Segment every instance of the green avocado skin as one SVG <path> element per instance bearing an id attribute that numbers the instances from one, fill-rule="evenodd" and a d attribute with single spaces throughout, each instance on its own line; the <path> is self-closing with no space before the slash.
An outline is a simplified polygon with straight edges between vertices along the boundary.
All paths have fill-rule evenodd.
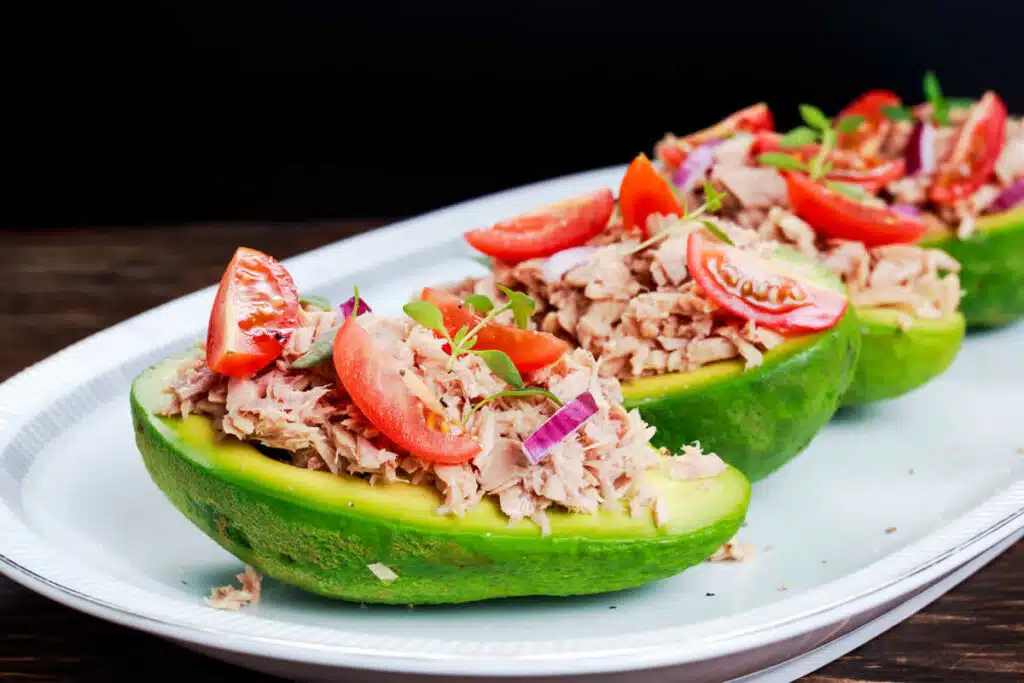
<path id="1" fill-rule="evenodd" d="M 760 480 L 778 469 L 806 448 L 820 429 L 830 420 L 838 408 L 840 399 L 853 379 L 861 348 L 856 312 L 850 305 L 840 322 L 791 355 L 777 357 L 767 354 L 763 365 L 724 380 L 710 383 L 696 390 L 637 395 L 624 388 L 626 408 L 638 408 L 646 422 L 658 427 L 652 443 L 676 452 L 684 445 L 699 440 L 705 452 L 713 452 L 741 471 L 752 481 Z"/>
<path id="2" fill-rule="evenodd" d="M 1024 314 L 1024 208 L 980 218 L 976 232 L 967 239 L 959 239 L 954 236 L 922 242 L 922 246 L 934 247 L 944 250 L 961 263 L 960 281 L 964 294 L 960 307 L 970 329 L 999 327 L 1013 322 Z"/>
<path id="3" fill-rule="evenodd" d="M 165 439 L 154 425 L 154 418 L 132 393 L 132 414 L 137 444 L 151 478 L 176 509 L 231 554 L 270 577 L 320 595 L 358 602 L 420 605 L 462 603 L 503 597 L 584 595 L 630 588 L 674 575 L 704 561 L 737 532 L 744 519 L 750 495 L 749 483 L 734 469 L 724 475 L 735 497 L 733 509 L 713 523 L 684 534 L 649 536 L 630 541 L 619 538 L 548 537 L 504 534 L 500 525 L 493 534 L 431 528 L 351 510 L 330 510 L 302 505 L 278 495 L 273 486 L 241 486 L 202 467 Z M 379 561 L 398 573 L 400 579 L 383 583 L 367 567 Z"/>
<path id="4" fill-rule="evenodd" d="M 896 319 L 897 312 L 873 309 L 861 310 L 859 317 L 862 345 L 860 359 L 854 379 L 842 400 L 842 406 L 858 405 L 895 398 L 919 388 L 947 370 L 958 353 L 965 334 L 964 316 L 958 313 L 936 323 L 915 318 L 908 330 L 901 329 Z"/>

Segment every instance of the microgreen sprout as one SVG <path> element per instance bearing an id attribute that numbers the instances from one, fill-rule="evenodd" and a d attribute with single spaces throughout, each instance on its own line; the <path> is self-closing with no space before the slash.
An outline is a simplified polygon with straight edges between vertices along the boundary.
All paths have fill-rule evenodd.
<path id="1" fill-rule="evenodd" d="M 630 250 L 630 254 L 639 252 L 661 241 L 678 230 L 678 226 L 694 220 L 699 220 L 707 226 L 710 222 L 703 218 L 705 214 L 718 212 L 722 207 L 723 201 L 727 194 L 716 189 L 709 180 L 704 182 L 704 191 L 705 201 L 701 206 L 692 211 L 686 209 L 678 224 L 660 231 Z M 718 230 L 714 233 L 731 244 L 724 232 Z"/>
<path id="2" fill-rule="evenodd" d="M 778 144 L 781 149 L 796 149 L 817 143 L 819 147 L 817 153 L 809 162 L 805 162 L 790 154 L 779 152 L 769 152 L 758 155 L 757 162 L 766 166 L 771 166 L 784 170 L 798 170 L 807 172 L 813 180 L 822 179 L 833 167 L 828 159 L 830 153 L 836 148 L 838 135 L 855 132 L 866 119 L 861 115 L 850 115 L 834 121 L 828 117 L 817 107 L 807 104 L 801 104 L 799 110 L 805 125 L 798 126 L 781 137 Z"/>

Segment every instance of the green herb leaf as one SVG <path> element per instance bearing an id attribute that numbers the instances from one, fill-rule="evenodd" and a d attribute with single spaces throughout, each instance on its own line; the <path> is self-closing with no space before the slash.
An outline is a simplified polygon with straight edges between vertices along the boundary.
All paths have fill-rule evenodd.
<path id="1" fill-rule="evenodd" d="M 556 395 L 549 391 L 538 387 L 524 387 L 526 388 L 501 391 L 483 399 L 471 408 L 462 422 L 468 425 L 469 418 L 484 405 L 492 401 L 500 398 L 509 397 L 546 396 L 558 406 L 560 407 L 564 404 Z"/>
<path id="2" fill-rule="evenodd" d="M 828 187 L 843 194 L 856 199 L 862 199 L 871 195 L 858 185 L 841 182 L 827 181 Z"/>
<path id="3" fill-rule="evenodd" d="M 802 162 L 790 155 L 781 153 L 765 153 L 757 156 L 756 160 L 760 164 L 774 167 L 785 170 L 807 170 L 807 166 Z"/>
<path id="4" fill-rule="evenodd" d="M 934 105 L 943 99 L 943 95 L 936 74 L 930 70 L 925 73 L 923 81 L 923 88 L 926 100 Z"/>
<path id="5" fill-rule="evenodd" d="M 866 117 L 862 115 L 851 115 L 844 117 L 838 121 L 835 127 L 836 132 L 841 133 L 853 133 L 864 122 Z"/>
<path id="6" fill-rule="evenodd" d="M 292 362 L 291 367 L 299 369 L 304 369 L 313 367 L 331 358 L 333 349 L 334 340 L 340 328 L 336 327 L 326 332 L 316 339 L 304 355 Z"/>
<path id="7" fill-rule="evenodd" d="M 465 303 L 469 305 L 480 314 L 485 315 L 494 309 L 494 304 L 488 296 L 480 294 L 471 294 L 465 298 Z"/>
<path id="8" fill-rule="evenodd" d="M 483 350 L 472 352 L 482 358 L 489 369 L 498 377 L 510 385 L 516 388 L 523 388 L 523 381 L 519 372 L 507 354 L 501 351 L 495 350 Z"/>
<path id="9" fill-rule="evenodd" d="M 477 342 L 477 337 L 475 336 L 467 340 L 465 340 L 459 345 L 463 352 L 467 352 L 474 347 Z"/>
<path id="10" fill-rule="evenodd" d="M 527 328 L 530 319 L 536 307 L 536 302 L 530 297 L 524 293 L 512 290 L 506 287 L 499 285 L 499 289 L 508 297 L 510 306 L 514 316 L 517 325 L 521 328 Z"/>
<path id="11" fill-rule="evenodd" d="M 817 130 L 824 131 L 831 128 L 831 121 L 820 109 L 812 105 L 804 104 L 800 104 L 799 109 L 801 116 L 807 125 Z"/>
<path id="12" fill-rule="evenodd" d="M 703 185 L 705 200 L 705 204 L 707 211 L 713 213 L 718 211 L 722 208 L 723 200 L 726 195 L 715 189 L 710 180 L 706 180 Z"/>
<path id="13" fill-rule="evenodd" d="M 457 331 L 453 338 L 452 342 L 454 346 L 459 346 L 464 339 L 469 330 L 468 326 L 464 325 Z"/>
<path id="14" fill-rule="evenodd" d="M 817 141 L 818 137 L 818 133 L 813 129 L 806 126 L 800 126 L 793 129 L 781 137 L 778 142 L 778 146 L 783 149 L 798 148 L 811 144 Z"/>
<path id="15" fill-rule="evenodd" d="M 913 117 L 910 111 L 906 107 L 895 105 L 882 105 L 881 111 L 885 117 L 891 121 L 897 122 L 900 121 L 911 121 Z"/>
<path id="16" fill-rule="evenodd" d="M 475 256 L 471 259 L 489 270 L 493 270 L 493 258 L 486 256 Z"/>
<path id="17" fill-rule="evenodd" d="M 411 318 L 422 326 L 427 328 L 448 335 L 444 326 L 443 317 L 441 312 L 436 305 L 431 302 L 423 300 L 418 300 L 407 303 L 403 307 L 403 311 Z"/>
<path id="18" fill-rule="evenodd" d="M 300 305 L 327 311 L 331 310 L 331 306 L 329 300 L 326 298 L 321 296 L 309 294 L 310 295 L 300 295 L 299 300 Z"/>
<path id="19" fill-rule="evenodd" d="M 700 222 L 718 239 L 733 247 L 734 244 L 727 234 L 720 227 L 710 220 L 704 219 L 700 219 Z"/>

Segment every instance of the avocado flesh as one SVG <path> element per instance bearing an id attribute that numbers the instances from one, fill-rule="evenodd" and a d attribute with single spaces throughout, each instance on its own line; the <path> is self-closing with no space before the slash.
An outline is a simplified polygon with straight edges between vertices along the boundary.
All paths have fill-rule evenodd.
<path id="1" fill-rule="evenodd" d="M 852 382 L 861 344 L 855 313 L 851 305 L 835 327 L 820 332 L 792 337 L 764 354 L 761 366 L 745 370 L 743 360 L 722 361 L 691 371 L 628 380 L 622 384 L 625 407 L 638 409 L 645 420 L 658 429 L 651 443 L 675 452 L 683 445 L 698 440 L 706 451 L 715 453 L 755 482 L 769 475 L 804 450 L 838 409 L 840 399 Z M 843 283 L 829 269 L 789 248 L 778 247 L 775 255 L 790 266 L 794 275 L 801 275 L 845 294 Z"/>
<path id="2" fill-rule="evenodd" d="M 436 513 L 443 496 L 431 487 L 397 484 L 372 486 L 364 479 L 297 468 L 265 456 L 249 443 L 218 437 L 210 420 L 203 416 L 166 418 L 152 414 L 169 399 L 161 390 L 175 367 L 168 360 L 142 373 L 132 384 L 131 405 L 136 441 L 151 478 L 172 504 L 201 530 L 236 557 L 272 578 L 324 596 L 368 603 L 421 604 L 459 603 L 514 596 L 570 596 L 626 589 L 671 576 L 705 560 L 737 532 L 746 514 L 750 493 L 749 481 L 731 466 L 715 478 L 677 482 L 653 470 L 648 477 L 667 505 L 669 521 L 659 528 L 649 512 L 631 518 L 624 509 L 589 515 L 550 510 L 551 535 L 544 537 L 537 526 L 527 520 L 511 526 L 493 499 L 487 498 L 460 518 Z M 380 562 L 398 574 L 398 580 L 382 582 L 367 567 Z"/>
<path id="3" fill-rule="evenodd" d="M 858 312 L 862 341 L 860 359 L 853 382 L 843 397 L 842 406 L 855 405 L 891 399 L 908 393 L 924 385 L 947 370 L 959 351 L 965 332 L 965 318 L 959 312 L 935 319 L 910 316 L 910 326 L 904 330 L 899 323 L 906 315 L 892 309 L 874 308 L 859 308 Z"/>
<path id="4" fill-rule="evenodd" d="M 967 239 L 960 239 L 953 233 L 928 236 L 920 242 L 921 246 L 938 248 L 947 252 L 961 263 L 960 280 L 964 295 L 959 307 L 970 329 L 999 327 L 1011 323 L 1024 315 L 1024 205 L 1009 211 L 984 216 L 978 219 L 975 232 Z"/>

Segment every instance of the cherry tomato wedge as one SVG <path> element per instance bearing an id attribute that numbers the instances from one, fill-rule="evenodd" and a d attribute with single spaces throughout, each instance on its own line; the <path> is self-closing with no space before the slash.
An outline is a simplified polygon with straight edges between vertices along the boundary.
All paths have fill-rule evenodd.
<path id="1" fill-rule="evenodd" d="M 412 393 L 401 376 L 402 367 L 393 355 L 374 348 L 372 337 L 358 323 L 354 317 L 348 316 L 338 332 L 333 345 L 333 361 L 339 380 L 358 408 L 377 429 L 397 446 L 422 459 L 441 464 L 459 464 L 470 460 L 481 451 L 480 445 L 467 435 L 441 431 L 432 427 L 428 419 L 428 412 L 421 400 Z"/>
<path id="2" fill-rule="evenodd" d="M 264 368 L 276 359 L 296 327 L 299 303 L 295 284 L 286 269 L 273 258 L 259 251 L 239 246 L 222 277 L 210 315 L 206 345 L 206 364 L 212 371 L 229 376 L 246 376 Z"/>
<path id="3" fill-rule="evenodd" d="M 774 129 L 774 121 L 769 107 L 764 103 L 758 103 L 736 112 L 715 124 L 707 128 L 679 139 L 675 143 L 660 146 L 656 155 L 669 167 L 678 167 L 685 159 L 689 150 L 711 141 L 724 139 L 738 132 L 756 133 L 762 131 L 770 131 Z"/>
<path id="4" fill-rule="evenodd" d="M 862 242 L 868 246 L 914 242 L 927 231 L 927 225 L 923 220 L 892 211 L 886 207 L 868 205 L 813 180 L 805 174 L 796 172 L 785 172 L 789 200 L 795 213 L 813 227 L 815 231 L 828 237 Z"/>
<path id="5" fill-rule="evenodd" d="M 949 158 L 939 168 L 929 192 L 932 201 L 942 204 L 951 204 L 969 196 L 979 189 L 991 176 L 1004 143 L 1007 108 L 1000 98 L 992 91 L 988 91 L 972 108 L 969 118 L 963 126 Z"/>
<path id="6" fill-rule="evenodd" d="M 701 289 L 713 300 L 732 314 L 760 325 L 781 331 L 808 332 L 830 328 L 842 317 L 848 305 L 848 299 L 840 293 L 787 273 L 783 267 L 712 238 L 703 231 L 695 231 L 688 238 L 687 266 Z"/>
<path id="7" fill-rule="evenodd" d="M 826 158 L 832 164 L 832 169 L 825 176 L 829 180 L 857 185 L 868 192 L 876 192 L 892 181 L 905 175 L 906 165 L 904 158 L 886 160 L 876 157 L 867 157 L 853 150 L 841 149 L 832 149 Z M 820 145 L 813 143 L 797 148 L 782 149 L 778 144 L 782 136 L 772 131 L 758 134 L 753 151 L 755 155 L 770 152 L 780 152 L 788 154 L 808 164 L 820 152 Z"/>
<path id="8" fill-rule="evenodd" d="M 837 136 L 837 144 L 839 148 L 859 151 L 870 156 L 877 153 L 881 142 L 891 127 L 891 123 L 883 113 L 882 107 L 901 105 L 901 99 L 896 93 L 886 90 L 873 90 L 865 93 L 848 105 L 837 117 L 837 121 L 848 116 L 860 115 L 866 118 L 853 133 L 842 133 Z"/>
<path id="9" fill-rule="evenodd" d="M 595 192 L 570 198 L 565 200 L 496 224 L 489 228 L 471 231 L 465 234 L 466 241 L 480 252 L 509 263 L 516 263 L 533 258 L 542 258 L 571 247 L 582 245 L 605 229 L 614 209 L 615 200 L 611 191 L 606 188 Z"/>
<path id="10" fill-rule="evenodd" d="M 620 186 L 619 197 L 620 210 L 625 227 L 630 230 L 638 229 L 647 235 L 647 219 L 651 214 L 672 215 L 682 215 L 686 212 L 678 196 L 667 180 L 659 173 L 645 154 L 641 153 L 633 161 L 627 169 Z"/>
<path id="11" fill-rule="evenodd" d="M 568 343 L 550 334 L 524 329 L 514 326 L 491 322 L 477 333 L 474 350 L 499 350 L 506 353 L 521 373 L 531 372 L 557 361 L 569 348 Z M 455 296 L 446 292 L 427 287 L 421 291 L 421 299 L 435 304 L 441 311 L 446 329 L 452 337 L 463 325 L 472 329 L 483 319 Z"/>

